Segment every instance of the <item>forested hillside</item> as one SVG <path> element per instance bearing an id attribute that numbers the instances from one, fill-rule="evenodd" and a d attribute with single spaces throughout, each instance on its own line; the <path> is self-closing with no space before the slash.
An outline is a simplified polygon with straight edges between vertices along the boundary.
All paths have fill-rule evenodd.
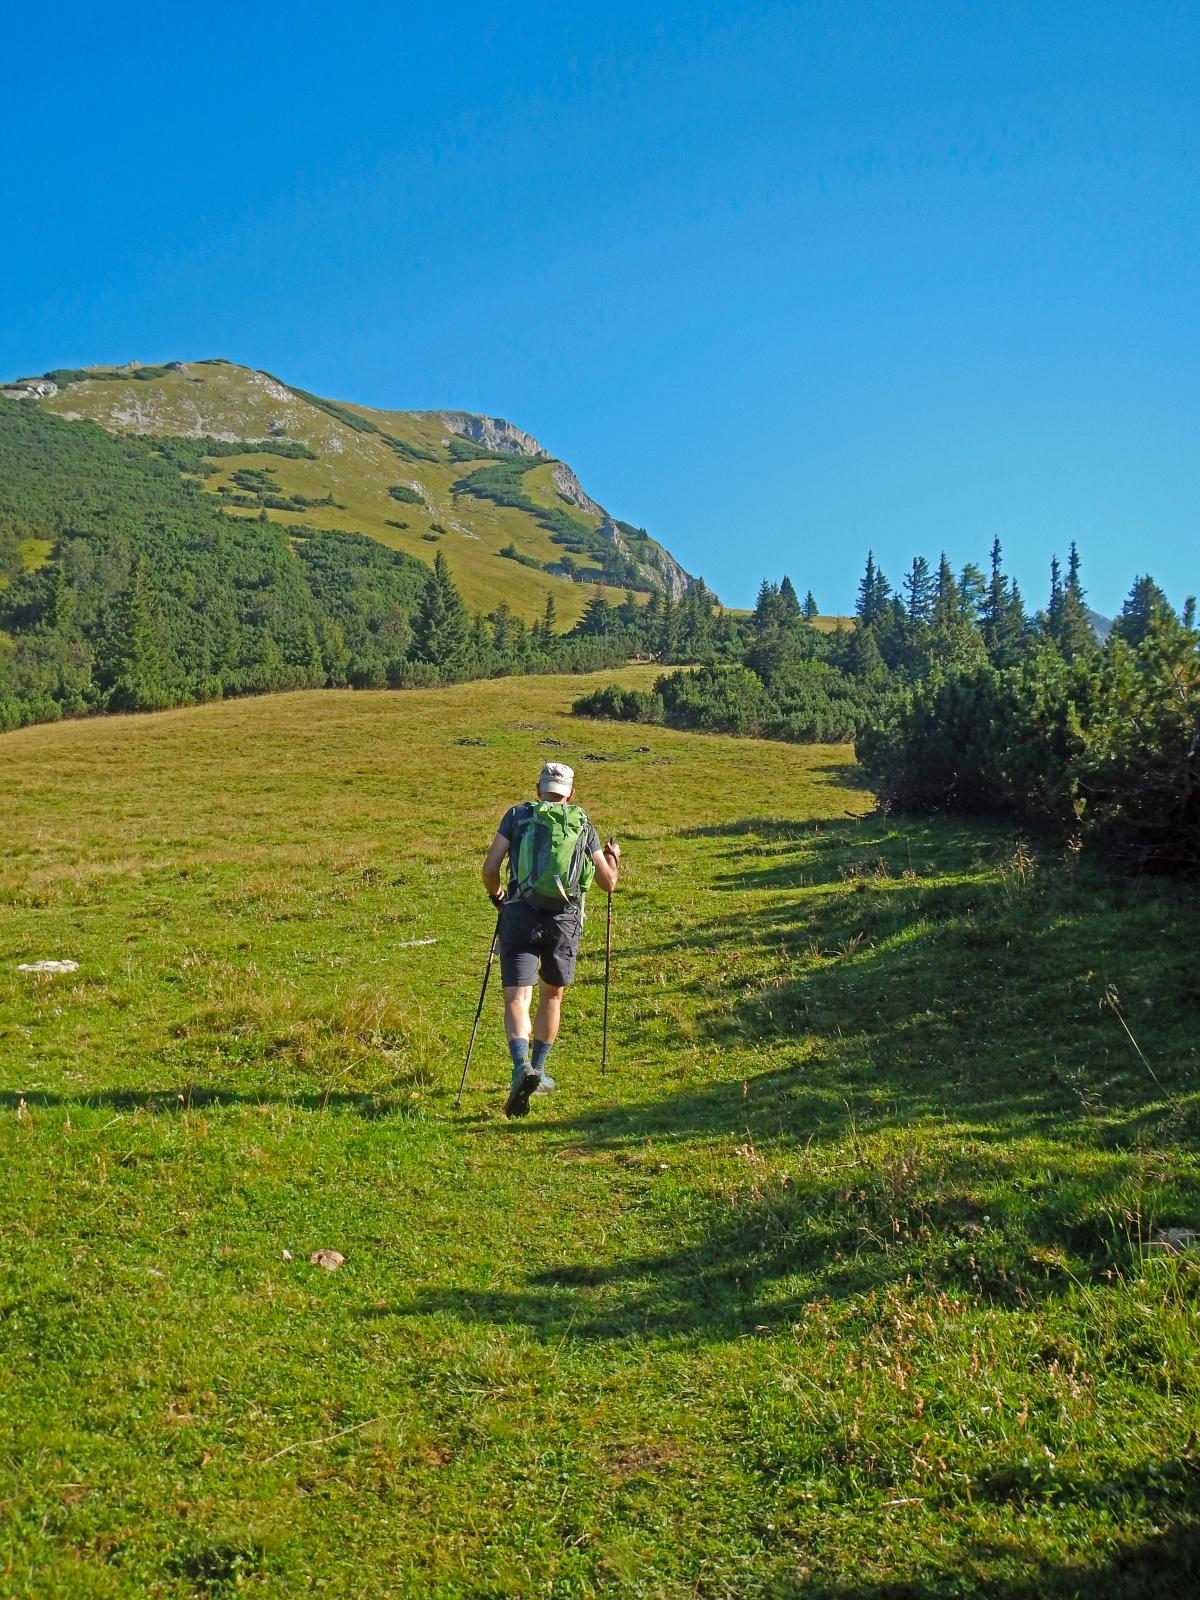
<path id="1" fill-rule="evenodd" d="M 0 403 L 0 728 L 103 710 L 151 709 L 226 696 L 308 686 L 378 686 L 436 682 L 551 664 L 574 668 L 619 659 L 620 651 L 603 640 L 558 635 L 551 598 L 536 629 L 527 629 L 501 600 L 489 619 L 469 616 L 440 551 L 430 567 L 354 532 L 296 521 L 273 522 L 264 508 L 247 517 L 233 514 L 202 486 L 213 463 L 229 453 L 229 442 L 117 438 L 92 423 L 62 421 L 29 404 Z M 294 442 L 267 440 L 252 448 L 260 473 L 302 451 Z"/>
<path id="2" fill-rule="evenodd" d="M 577 622 L 594 582 L 681 597 L 691 579 L 676 560 L 644 530 L 614 517 L 585 492 L 571 468 L 548 453 L 534 437 L 505 420 L 459 411 L 390 411 L 330 400 L 261 372 L 220 359 L 160 365 L 58 369 L 0 387 L 0 400 L 48 411 L 68 421 L 89 420 L 116 434 L 179 440 L 184 462 L 195 465 L 197 440 L 218 440 L 221 454 L 208 453 L 203 486 L 233 514 L 364 534 L 429 566 L 439 552 L 469 608 L 488 614 L 503 600 L 527 625 L 538 621 L 551 594 L 564 624 Z M 271 461 L 261 459 L 261 442 L 278 446 Z"/>

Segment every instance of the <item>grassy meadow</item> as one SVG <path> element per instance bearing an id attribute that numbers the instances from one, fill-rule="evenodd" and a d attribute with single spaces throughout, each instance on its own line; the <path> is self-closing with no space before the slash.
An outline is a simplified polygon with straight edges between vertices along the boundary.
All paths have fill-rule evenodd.
<path id="1" fill-rule="evenodd" d="M 1117 878 L 988 824 L 875 819 L 847 748 L 789 746 L 582 721 L 565 714 L 589 680 L 535 677 L 419 693 L 309 693 L 28 729 L 0 737 L 0 1591 L 2 1596 L 430 1595 L 719 1597 L 1164 1596 L 1188 1593 L 1200 1566 L 1198 1264 L 1151 1247 L 1157 1229 L 1199 1224 L 1195 885 Z M 618 893 L 609 1070 L 600 1074 L 604 903 L 596 896 L 552 1069 L 560 1087 L 514 1124 L 500 1113 L 509 1073 L 495 976 L 461 1114 L 453 1103 L 494 919 L 477 873 L 497 820 L 551 754 L 577 767 L 580 800 L 626 850 Z M 68 976 L 21 974 L 17 964 L 65 956 L 80 963 Z M 322 1247 L 346 1256 L 339 1272 L 309 1264 Z M 621 681 L 648 688 L 657 669 L 628 669 Z"/>

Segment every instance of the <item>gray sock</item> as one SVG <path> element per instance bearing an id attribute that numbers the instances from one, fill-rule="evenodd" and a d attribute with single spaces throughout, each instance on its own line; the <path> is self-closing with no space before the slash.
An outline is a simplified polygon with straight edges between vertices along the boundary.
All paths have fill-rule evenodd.
<path id="1" fill-rule="evenodd" d="M 534 1038 L 532 1046 L 532 1065 L 535 1071 L 540 1073 L 544 1070 L 547 1059 L 553 1047 L 553 1043 Z"/>
<path id="2" fill-rule="evenodd" d="M 515 1070 L 529 1065 L 529 1046 L 528 1041 L 522 1038 L 509 1038 L 508 1045 L 513 1064 Z"/>

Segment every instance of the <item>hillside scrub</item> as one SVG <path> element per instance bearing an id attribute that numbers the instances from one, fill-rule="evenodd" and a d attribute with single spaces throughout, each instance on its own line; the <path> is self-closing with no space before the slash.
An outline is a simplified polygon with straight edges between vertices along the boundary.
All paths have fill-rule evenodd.
<path id="1" fill-rule="evenodd" d="M 745 624 L 712 614 L 712 606 L 693 591 L 674 613 L 648 609 L 629 625 L 646 633 L 656 626 L 660 647 L 703 664 L 660 676 L 648 696 L 603 689 L 576 701 L 577 714 L 800 742 L 852 740 L 884 807 L 914 814 L 937 811 L 1006 816 L 1102 847 L 1139 866 L 1178 870 L 1200 867 L 1200 644 L 1190 599 L 1179 618 L 1151 578 L 1139 577 L 1102 648 L 1087 618 L 1075 547 L 1065 580 L 1054 561 L 1047 609 L 1030 620 L 1015 585 L 1003 574 L 999 542 L 993 546 L 990 579 L 971 565 L 955 578 L 943 557 L 936 576 L 919 556 L 897 595 L 869 555 L 853 628 L 823 634 L 813 626 L 813 603 L 801 605 L 788 578 L 779 587 L 763 582 L 754 614 Z M 595 601 L 580 625 L 599 633 L 622 614 Z"/>
<path id="2" fill-rule="evenodd" d="M 0 1455 L 0 1587 L 17 1595 L 191 1598 L 200 1595 L 625 1595 L 642 1600 L 1000 1596 L 1004 1600 L 1165 1600 L 1192 1592 L 1200 1543 L 1200 1267 L 1154 1240 L 1200 1219 L 1195 894 L 1178 879 L 1119 876 L 1004 822 L 878 815 L 846 746 L 795 746 L 568 717 L 577 680 L 545 677 L 394 695 L 296 694 L 12 733 L 0 793 L 0 1357 L 7 1447 Z M 490 994 L 461 1116 L 453 1102 L 493 922 L 477 873 L 502 808 L 528 791 L 548 750 L 575 766 L 589 813 L 622 841 L 607 1075 L 600 1074 L 604 910 L 593 906 L 555 1057 L 559 1088 L 518 1125 L 500 1114 L 509 1072 L 498 996 Z M 54 954 L 81 964 L 63 979 L 16 972 L 17 963 Z M 653 693 L 653 664 L 614 674 L 623 691 Z M 310 1264 L 321 1248 L 344 1255 L 339 1272 Z"/>
<path id="3" fill-rule="evenodd" d="M 1091 651 L 1069 662 L 1045 647 L 1014 667 L 935 675 L 889 702 L 858 740 L 858 755 L 886 806 L 912 814 L 942 811 L 1000 814 L 1099 844 L 1136 866 L 1174 870 L 1200 869 L 1200 636 L 1163 610 L 1133 647 L 1118 629 L 1103 653 Z"/>

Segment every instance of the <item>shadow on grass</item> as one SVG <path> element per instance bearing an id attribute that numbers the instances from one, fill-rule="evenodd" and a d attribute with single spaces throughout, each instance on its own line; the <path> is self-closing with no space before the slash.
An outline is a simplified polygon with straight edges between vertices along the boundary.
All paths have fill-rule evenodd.
<path id="1" fill-rule="evenodd" d="M 705 952 L 680 990 L 709 1040 L 741 1052 L 764 1045 L 791 1064 L 688 1087 L 661 1099 L 596 1107 L 576 1116 L 511 1128 L 561 1159 L 604 1157 L 644 1172 L 649 1214 L 659 1213 L 668 1247 L 601 1264 L 567 1260 L 503 1294 L 446 1289 L 393 1306 L 393 1315 L 449 1312 L 468 1319 L 524 1324 L 546 1337 L 735 1337 L 785 1324 L 813 1297 L 844 1298 L 904 1281 L 1020 1308 L 1134 1267 L 1149 1227 L 1196 1224 L 1200 1192 L 1195 1163 L 1168 1160 L 1163 1150 L 1183 1148 L 1196 1119 L 1195 1069 L 1189 1064 L 1197 1006 L 1187 975 L 1200 917 L 1176 885 L 1141 888 L 1060 862 L 1040 863 L 1004 829 L 878 823 L 820 829 L 737 823 L 726 829 L 731 883 L 776 891 L 764 903 L 749 896 L 665 946 Z M 708 1192 L 689 1173 L 687 1209 L 655 1204 L 658 1159 L 677 1147 L 717 1162 Z M 1137 1007 L 1137 1047 L 1104 994 L 1111 983 Z M 835 891 L 817 895 L 780 893 L 815 870 Z"/>
<path id="2" fill-rule="evenodd" d="M 318 1092 L 257 1094 L 216 1087 L 183 1086 L 154 1090 L 82 1090 L 76 1095 L 39 1090 L 0 1090 L 0 1108 L 16 1110 L 22 1103 L 31 1109 L 54 1107 L 76 1108 L 96 1107 L 123 1113 L 141 1112 L 150 1115 L 167 1115 L 218 1107 L 244 1106 L 257 1108 L 267 1104 L 286 1105 L 310 1111 L 329 1110 L 352 1113 L 366 1120 L 377 1120 L 412 1109 L 410 1100 L 366 1092 Z"/>
<path id="3" fill-rule="evenodd" d="M 978 1578 L 975 1572 L 950 1573 L 925 1579 L 843 1584 L 807 1580 L 775 1585 L 767 1591 L 774 1600 L 965 1600 L 968 1596 L 985 1595 L 991 1600 L 1178 1600 L 1196 1593 L 1200 1580 L 1200 1509 L 1194 1487 L 1185 1501 L 1152 1496 L 1145 1517 L 1161 1529 L 1142 1541 L 1123 1543 L 1112 1556 L 1099 1564 L 1030 1562 L 1028 1576 Z M 1021 1554 L 1011 1546 L 977 1543 L 970 1548 L 974 1566 L 1011 1567 Z M 1102 1484 L 1094 1486 L 1103 1494 L 1115 1486 Z"/>

